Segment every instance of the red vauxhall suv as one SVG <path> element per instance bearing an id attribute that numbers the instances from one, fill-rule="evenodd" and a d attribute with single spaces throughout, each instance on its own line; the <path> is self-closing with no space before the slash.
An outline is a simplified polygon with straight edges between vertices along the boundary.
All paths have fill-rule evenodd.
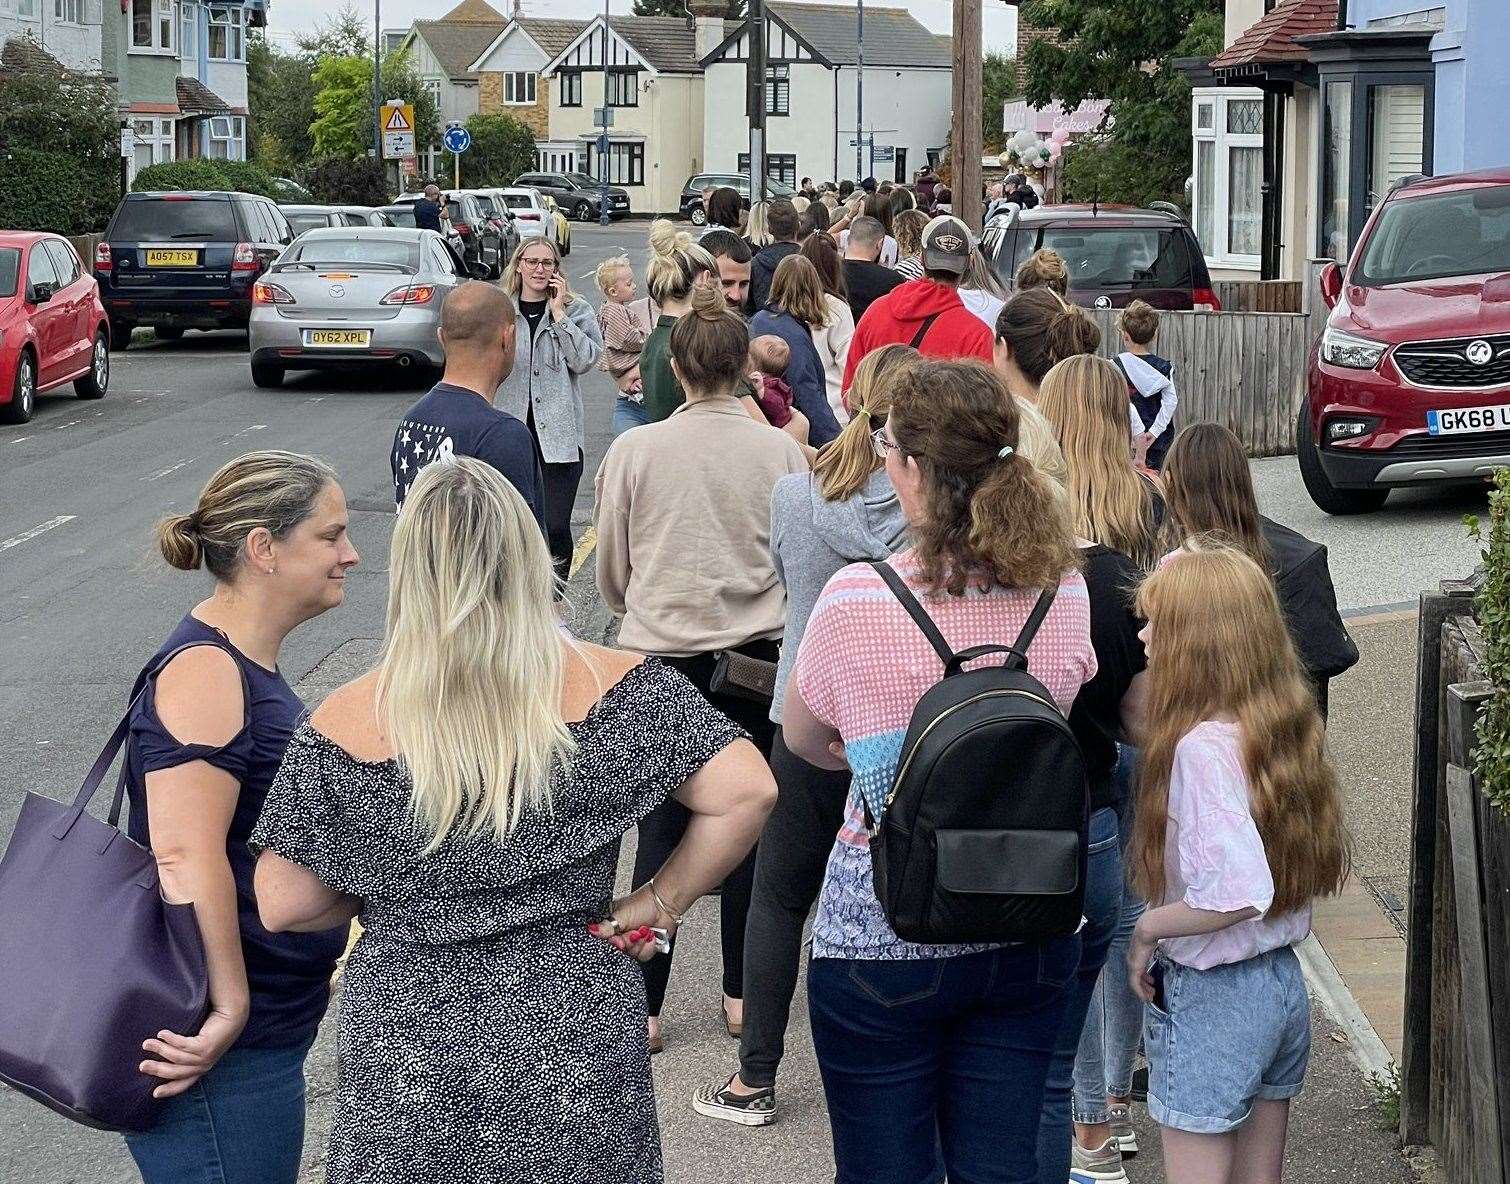
<path id="1" fill-rule="evenodd" d="M 1309 495 L 1321 509 L 1337 515 L 1379 509 L 1394 486 L 1481 481 L 1497 467 L 1510 465 L 1510 169 L 1410 180 L 1393 189 L 1372 214 L 1344 272 L 1335 262 L 1320 273 L 1322 295 L 1332 312 L 1310 359 L 1307 396 L 1300 410 L 1297 435 L 1300 470 Z"/>

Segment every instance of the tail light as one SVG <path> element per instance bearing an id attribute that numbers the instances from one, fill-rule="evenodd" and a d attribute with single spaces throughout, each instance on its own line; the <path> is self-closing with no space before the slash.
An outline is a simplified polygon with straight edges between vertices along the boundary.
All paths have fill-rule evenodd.
<path id="1" fill-rule="evenodd" d="M 113 261 L 111 248 L 107 242 L 101 241 L 96 248 L 94 262 L 96 272 L 111 272 L 113 265 Z"/>
<path id="2" fill-rule="evenodd" d="M 456 231 L 460 237 L 465 238 L 470 237 L 472 233 L 470 225 L 464 222 L 460 222 L 455 224 Z"/>
<path id="3" fill-rule="evenodd" d="M 253 244 L 249 242 L 237 243 L 234 251 L 231 271 L 236 272 L 255 272 L 260 270 L 261 266 Z"/>
<path id="4" fill-rule="evenodd" d="M 434 287 L 430 285 L 412 285 L 395 289 L 382 298 L 379 304 L 387 306 L 428 304 L 433 298 L 435 291 Z"/>
<path id="5" fill-rule="evenodd" d="M 1194 288 L 1192 296 L 1195 311 L 1218 312 L 1222 311 L 1222 305 L 1214 290 L 1210 288 Z"/>
<path id="6" fill-rule="evenodd" d="M 254 283 L 252 290 L 252 299 L 254 304 L 261 305 L 273 305 L 292 304 L 297 303 L 292 295 L 284 288 L 274 283 L 260 280 Z"/>
<path id="7" fill-rule="evenodd" d="M 532 221 L 540 221 L 540 214 L 537 212 L 521 212 L 516 214 L 516 218 Z"/>

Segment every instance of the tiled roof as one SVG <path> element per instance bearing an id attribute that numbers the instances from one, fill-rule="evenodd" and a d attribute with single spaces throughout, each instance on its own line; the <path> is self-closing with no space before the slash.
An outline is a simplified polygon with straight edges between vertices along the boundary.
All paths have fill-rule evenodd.
<path id="1" fill-rule="evenodd" d="M 193 77 L 179 76 L 175 80 L 175 87 L 179 109 L 186 114 L 222 114 L 231 112 L 231 106 L 202 83 Z"/>
<path id="2" fill-rule="evenodd" d="M 610 16 L 611 28 L 657 71 L 676 73 L 703 73 L 696 54 L 694 29 L 689 18 L 656 16 Z M 739 22 L 724 21 L 725 37 L 739 27 Z"/>
<path id="3" fill-rule="evenodd" d="M 867 5 L 864 18 L 866 66 L 916 66 L 948 68 L 952 66 L 952 44 L 949 37 L 933 34 L 903 8 L 874 8 Z M 834 65 L 856 65 L 858 43 L 857 8 L 851 5 L 793 3 L 769 3 L 766 10 L 779 18 Z"/>
<path id="4" fill-rule="evenodd" d="M 587 25 L 588 21 L 527 17 L 518 17 L 514 22 L 536 42 L 549 60 L 555 58 L 571 44 Z"/>
<path id="5" fill-rule="evenodd" d="M 0 46 L 0 72 L 22 72 L 40 70 L 52 72 L 66 71 L 66 67 L 48 52 L 28 33 L 14 37 Z"/>
<path id="6" fill-rule="evenodd" d="M 1295 38 L 1303 35 L 1336 31 L 1338 19 L 1338 0 L 1281 0 L 1271 11 L 1249 28 L 1231 45 L 1208 63 L 1211 70 L 1233 70 L 1249 67 L 1307 61 L 1309 55 L 1305 47 L 1296 43 Z"/>
<path id="7" fill-rule="evenodd" d="M 439 22 L 458 23 L 472 23 L 505 24 L 508 18 L 502 13 L 493 8 L 483 0 L 463 0 L 455 8 L 438 18 Z"/>
<path id="8" fill-rule="evenodd" d="M 414 33 L 423 38 L 433 55 L 451 78 L 474 78 L 475 74 L 468 69 L 507 26 L 507 21 L 501 18 L 495 21 L 467 20 L 458 21 L 444 20 L 414 22 Z"/>

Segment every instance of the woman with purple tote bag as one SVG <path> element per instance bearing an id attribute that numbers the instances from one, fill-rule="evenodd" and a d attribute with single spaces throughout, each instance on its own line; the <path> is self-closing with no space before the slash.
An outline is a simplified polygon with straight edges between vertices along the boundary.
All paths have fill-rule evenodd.
<path id="1" fill-rule="evenodd" d="M 280 451 L 248 453 L 224 466 L 206 485 L 193 512 L 165 519 L 158 527 L 158 543 L 166 562 L 185 571 L 206 567 L 215 579 L 214 591 L 185 616 L 141 674 L 133 693 L 126 767 L 131 838 L 152 849 L 165 899 L 193 902 L 209 968 L 209 1012 L 198 1032 L 143 1032 L 141 1072 L 159 1080 L 160 1113 L 150 1130 L 126 1133 L 126 1142 L 147 1184 L 215 1179 L 226 1184 L 295 1184 L 300 1163 L 304 1126 L 304 1061 L 328 1002 L 330 977 L 347 937 L 347 925 L 309 935 L 271 934 L 259 924 L 247 841 L 304 706 L 276 667 L 281 643 L 294 628 L 343 602 L 345 574 L 359 559 L 347 536 L 346 502 L 333 471 L 315 459 Z"/>

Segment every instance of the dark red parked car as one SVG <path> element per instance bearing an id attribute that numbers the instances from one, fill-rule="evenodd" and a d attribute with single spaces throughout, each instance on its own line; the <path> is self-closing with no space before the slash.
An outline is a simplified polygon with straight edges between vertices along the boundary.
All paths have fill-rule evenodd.
<path id="1" fill-rule="evenodd" d="M 1510 169 L 1404 181 L 1388 194 L 1369 219 L 1345 270 L 1332 263 L 1320 273 L 1322 296 L 1332 309 L 1324 334 L 1311 352 L 1307 392 L 1297 424 L 1299 464 L 1307 491 L 1319 508 L 1338 515 L 1379 509 L 1394 486 L 1480 482 L 1496 468 L 1510 464 Z"/>
<path id="2" fill-rule="evenodd" d="M 23 424 L 31 418 L 37 395 L 72 381 L 79 398 L 102 398 L 108 386 L 110 366 L 108 321 L 95 278 L 86 270 L 68 240 L 45 233 L 0 231 L 0 421 Z"/>

